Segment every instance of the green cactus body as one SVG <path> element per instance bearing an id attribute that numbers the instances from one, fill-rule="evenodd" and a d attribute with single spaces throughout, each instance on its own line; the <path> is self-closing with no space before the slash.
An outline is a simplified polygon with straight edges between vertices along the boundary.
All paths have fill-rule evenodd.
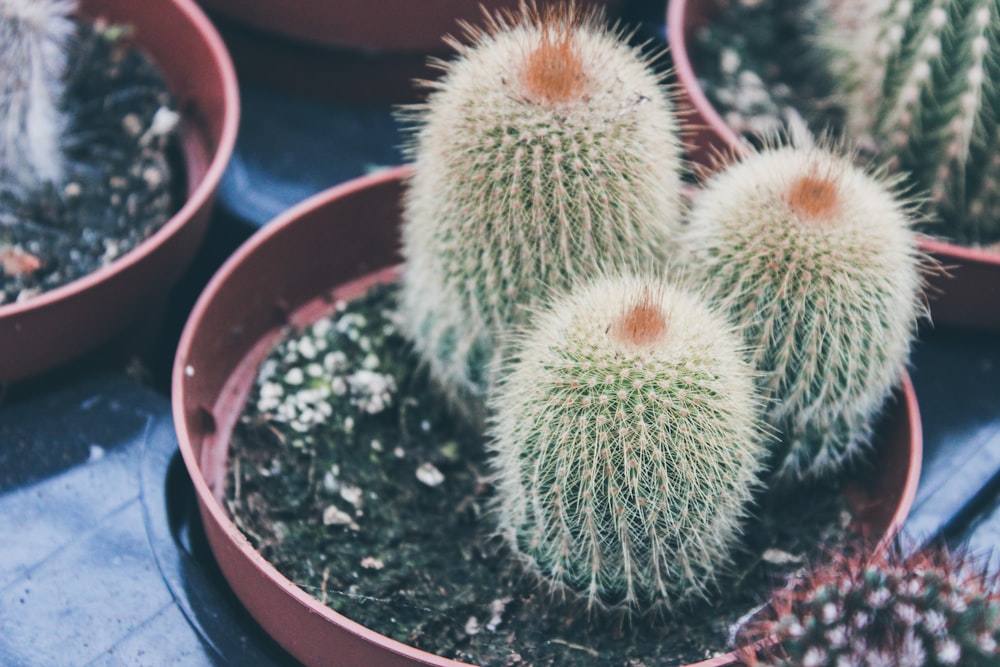
<path id="1" fill-rule="evenodd" d="M 62 136 L 67 124 L 63 110 L 64 80 L 68 43 L 73 33 L 73 25 L 69 17 L 76 7 L 74 0 L 0 0 L 0 186 L 19 188 L 33 188 L 45 181 L 58 181 L 63 173 Z"/>
<path id="2" fill-rule="evenodd" d="M 671 237 L 680 223 L 679 201 L 681 150 L 670 100 L 646 57 L 625 43 L 622 35 L 599 25 L 597 18 L 569 8 L 539 15 L 527 9 L 521 17 L 493 18 L 485 31 L 472 33 L 473 46 L 456 46 L 460 54 L 434 86 L 426 105 L 414 110 L 417 129 L 412 151 L 415 167 L 406 198 L 403 238 L 406 267 L 401 308 L 416 347 L 446 391 L 454 397 L 480 397 L 490 382 L 487 369 L 497 356 L 506 332 L 525 320 L 525 313 L 552 293 L 601 268 L 635 267 L 639 270 L 658 270 L 668 253 Z"/>
<path id="3" fill-rule="evenodd" d="M 500 531 L 527 569 L 555 589 L 575 592 L 593 605 L 640 610 L 671 607 L 710 591 L 737 534 L 766 453 L 751 370 L 742 356 L 739 340 L 721 316 L 687 293 L 671 287 L 634 278 L 602 278 L 565 296 L 536 318 L 513 348 L 519 355 L 490 398 L 495 415 L 491 441 Z"/>
<path id="4" fill-rule="evenodd" d="M 754 637 L 775 636 L 780 642 L 776 650 L 768 651 L 747 663 L 761 667 L 832 667 L 870 665 L 874 667 L 992 667 L 1000 663 L 1000 593 L 995 576 L 991 578 L 964 555 L 936 549 L 904 557 L 895 552 L 881 559 L 839 554 L 828 563 L 803 575 L 773 596 L 770 618 L 752 623 L 748 631 Z"/>
<path id="5" fill-rule="evenodd" d="M 741 331 L 761 377 L 762 390 L 769 401 L 768 419 L 781 436 L 774 455 L 775 480 L 792 480 L 834 472 L 863 449 L 871 436 L 871 421 L 903 372 L 919 316 L 922 261 L 906 203 L 893 196 L 885 183 L 824 148 L 768 148 L 748 156 L 712 177 L 694 199 L 686 242 L 689 253 L 689 275 Z"/>
<path id="6" fill-rule="evenodd" d="M 849 126 L 857 137 L 872 137 L 882 152 L 892 158 L 893 166 L 911 174 L 914 184 L 929 195 L 943 224 L 941 233 L 965 244 L 989 244 L 1000 240 L 1000 77 L 1000 0 L 851 0 L 845 0 L 831 23 L 831 35 L 824 40 L 833 44 L 835 68 L 846 77 Z M 851 15 L 864 17 L 859 21 L 844 21 Z"/>

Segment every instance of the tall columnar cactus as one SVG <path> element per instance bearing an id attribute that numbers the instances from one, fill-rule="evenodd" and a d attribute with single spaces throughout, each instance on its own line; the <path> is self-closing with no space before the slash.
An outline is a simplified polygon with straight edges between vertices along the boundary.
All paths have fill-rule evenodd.
<path id="1" fill-rule="evenodd" d="M 848 89 L 848 122 L 856 137 L 870 136 L 899 168 L 911 174 L 915 184 L 930 195 L 944 224 L 939 232 L 963 243 L 990 243 L 1000 240 L 1000 132 L 997 121 L 1000 116 L 1000 0 L 829 0 L 836 8 L 826 41 L 832 45 L 835 66 Z"/>
<path id="2" fill-rule="evenodd" d="M 74 30 L 69 15 L 76 9 L 73 0 L 0 0 L 0 183 L 17 187 L 34 187 L 44 181 L 59 181 L 63 172 L 61 139 L 66 123 L 61 106 L 64 88 L 63 78 L 66 63 L 68 42 Z"/>
<path id="3" fill-rule="evenodd" d="M 581 276 L 591 275 L 599 268 L 660 269 L 680 221 L 679 202 L 681 150 L 671 102 L 648 58 L 626 43 L 622 34 L 601 24 L 599 17 L 569 6 L 539 11 L 528 5 L 517 15 L 492 16 L 484 30 L 470 31 L 471 46 L 454 45 L 460 54 L 433 89 L 425 106 L 415 109 L 416 132 L 411 151 L 415 166 L 405 203 L 403 313 L 416 347 L 442 385 L 453 397 L 479 399 L 490 382 L 487 370 L 508 331 L 525 320 L 527 311 Z"/>
<path id="4" fill-rule="evenodd" d="M 739 328 L 761 374 L 760 383 L 769 402 L 768 419 L 782 436 L 773 458 L 777 482 L 830 473 L 857 454 L 870 438 L 872 419 L 902 375 L 921 308 L 922 261 L 911 225 L 911 205 L 893 195 L 885 180 L 867 173 L 830 149 L 815 147 L 770 147 L 749 155 L 712 177 L 695 197 L 686 238 L 690 275 Z"/>
<path id="5" fill-rule="evenodd" d="M 535 318 L 513 347 L 518 357 L 491 395 L 494 418 L 491 443 L 500 531 L 526 568 L 556 589 L 574 591 L 596 606 L 620 606 L 633 611 L 669 607 L 705 594 L 723 569 L 767 453 L 750 366 L 742 356 L 740 342 L 723 318 L 693 296 L 672 286 L 629 277 L 601 278 L 564 296 Z"/>
<path id="6" fill-rule="evenodd" d="M 966 554 L 934 547 L 903 557 L 898 550 L 877 558 L 857 553 L 834 555 L 831 561 L 801 574 L 773 596 L 768 617 L 750 623 L 744 640 L 774 636 L 780 643 L 746 662 L 761 667 L 835 667 L 861 665 L 911 667 L 992 667 L 1000 663 L 1000 588 L 997 580 Z"/>

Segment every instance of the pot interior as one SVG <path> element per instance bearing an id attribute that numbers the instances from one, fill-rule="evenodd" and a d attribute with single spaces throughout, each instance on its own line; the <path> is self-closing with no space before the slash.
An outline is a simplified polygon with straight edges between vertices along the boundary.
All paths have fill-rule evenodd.
<path id="1" fill-rule="evenodd" d="M 206 289 L 191 315 L 175 364 L 175 397 L 180 397 L 184 415 L 180 430 L 190 437 L 191 446 L 203 465 L 218 457 L 224 461 L 228 435 L 253 382 L 257 366 L 287 325 L 306 322 L 332 307 L 335 287 L 400 263 L 398 233 L 403 170 L 395 169 L 375 177 L 362 179 L 316 196 L 289 211 L 249 239 L 226 263 Z M 199 471 L 214 488 L 223 472 L 213 463 Z"/>
<path id="2" fill-rule="evenodd" d="M 399 168 L 348 183 L 308 200 L 269 225 L 243 245 L 214 278 L 196 306 L 182 338 L 174 372 L 174 412 L 181 450 L 193 480 L 212 548 L 234 589 L 254 616 L 282 644 L 307 664 L 319 663 L 329 647 L 295 645 L 297 634 L 276 627 L 266 619 L 266 609 L 279 603 L 256 599 L 261 587 L 280 589 L 283 597 L 294 600 L 292 610 L 317 627 L 309 643 L 322 644 L 325 635 L 351 639 L 386 653 L 374 653 L 358 664 L 415 664 L 456 665 L 460 664 L 406 647 L 349 621 L 301 591 L 260 558 L 227 517 L 219 500 L 223 491 L 229 436 L 254 382 L 258 366 L 288 324 L 306 324 L 331 310 L 335 299 L 356 296 L 373 283 L 391 280 L 398 274 L 400 202 L 407 169 Z M 907 377 L 878 429 L 874 474 L 847 491 L 861 531 L 871 539 L 885 539 L 900 526 L 912 503 L 920 469 L 921 433 L 915 395 Z M 234 580 L 234 558 L 253 563 L 244 573 L 256 571 L 257 583 Z M 729 655 L 702 664 L 732 664 L 736 657 Z M 297 625 L 286 617 L 282 625 Z"/>

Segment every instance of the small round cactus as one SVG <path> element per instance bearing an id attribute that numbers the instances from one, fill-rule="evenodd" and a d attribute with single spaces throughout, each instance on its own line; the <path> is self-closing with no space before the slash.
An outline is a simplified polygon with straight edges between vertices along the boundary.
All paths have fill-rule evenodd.
<path id="1" fill-rule="evenodd" d="M 671 101 L 648 57 L 626 43 L 621 32 L 602 26 L 598 16 L 569 5 L 539 10 L 527 4 L 518 15 L 493 16 L 484 30 L 470 30 L 471 47 L 453 43 L 459 53 L 432 90 L 426 105 L 414 109 L 415 140 L 409 151 L 415 166 L 405 201 L 403 247 L 406 266 L 403 283 L 402 311 L 416 348 L 448 395 L 479 406 L 506 334 L 551 294 L 602 268 L 652 271 L 660 269 L 680 222 L 681 147 Z"/>
<path id="2" fill-rule="evenodd" d="M 69 40 L 73 33 L 73 24 L 68 16 L 76 9 L 73 0 L 0 0 L 0 184 L 21 188 L 36 187 L 45 181 L 58 181 L 63 174 L 62 136 L 67 124 L 62 108 L 65 84 L 63 80 Z"/>
<path id="3" fill-rule="evenodd" d="M 833 67 L 843 81 L 849 126 L 856 138 L 872 138 L 881 151 L 891 157 L 891 165 L 911 174 L 914 183 L 931 196 L 942 222 L 941 233 L 961 243 L 986 244 L 1000 240 L 1000 133 L 996 130 L 1000 108 L 1000 1 L 988 0 L 838 0 L 825 41 L 831 45 Z"/>
<path id="4" fill-rule="evenodd" d="M 768 617 L 750 622 L 744 632 L 744 641 L 768 637 L 779 640 L 774 647 L 748 652 L 747 664 L 763 667 L 833 667 L 869 665 L 873 667 L 991 667 L 1000 664 L 1000 588 L 997 580 L 964 552 L 951 552 L 941 547 L 929 547 L 905 557 L 897 548 L 881 556 L 865 555 L 864 550 L 834 554 L 827 563 L 797 576 L 784 588 L 773 594 Z"/>
<path id="5" fill-rule="evenodd" d="M 872 419 L 902 375 L 921 313 L 922 261 L 912 229 L 912 206 L 895 196 L 885 180 L 865 172 L 832 149 L 816 146 L 802 148 L 773 146 L 752 153 L 710 178 L 693 202 L 687 238 L 689 275 L 741 331 L 761 376 L 761 387 L 769 403 L 768 419 L 782 436 L 774 454 L 775 481 L 790 481 L 835 471 L 858 453 L 870 439 Z"/>
<path id="6" fill-rule="evenodd" d="M 494 417 L 491 442 L 500 532 L 527 569 L 556 590 L 568 590 L 586 598 L 589 605 L 620 607 L 630 611 L 672 607 L 708 593 L 726 565 L 731 544 L 737 536 L 766 452 L 751 369 L 741 354 L 740 342 L 723 319 L 690 294 L 657 281 L 622 277 L 602 278 L 570 292 L 537 316 L 512 348 L 518 356 L 491 396 Z"/>

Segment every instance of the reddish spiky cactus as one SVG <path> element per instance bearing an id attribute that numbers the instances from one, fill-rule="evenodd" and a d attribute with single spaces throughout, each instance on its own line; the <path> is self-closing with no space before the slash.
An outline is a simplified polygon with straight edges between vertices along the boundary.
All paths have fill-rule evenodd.
<path id="1" fill-rule="evenodd" d="M 1000 665 L 1000 587 L 996 578 L 965 552 L 932 547 L 905 556 L 899 547 L 877 556 L 861 548 L 833 555 L 829 562 L 798 577 L 773 596 L 769 618 L 749 624 L 744 639 L 775 636 L 780 642 L 757 652 L 748 649 L 747 663 L 764 667 L 953 667 L 983 667 Z"/>

